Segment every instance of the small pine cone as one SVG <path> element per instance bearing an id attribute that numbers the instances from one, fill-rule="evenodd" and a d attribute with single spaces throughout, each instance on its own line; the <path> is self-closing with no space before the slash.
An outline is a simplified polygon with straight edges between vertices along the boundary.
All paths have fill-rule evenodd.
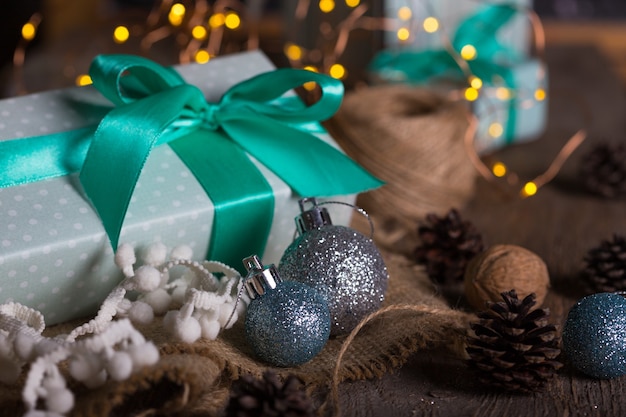
<path id="1" fill-rule="evenodd" d="M 469 365 L 477 371 L 479 380 L 488 385 L 498 387 L 505 390 L 526 393 L 540 391 L 563 365 L 556 359 L 560 354 L 560 340 L 555 326 L 548 323 L 549 311 L 545 309 L 531 310 L 535 303 L 535 294 L 531 293 L 522 300 L 518 299 L 515 289 L 501 294 L 504 302 L 489 303 L 489 309 L 478 314 L 480 321 L 471 325 L 474 334 L 468 336 L 466 350 L 470 357 Z"/>
<path id="2" fill-rule="evenodd" d="M 439 217 L 435 214 L 431 213 L 426 216 L 427 224 L 421 225 L 418 229 L 418 234 L 422 244 L 414 250 L 414 255 L 417 262 L 426 266 L 427 274 L 435 283 L 442 284 L 461 282 L 467 265 L 470 260 L 484 249 L 482 237 L 473 224 L 468 221 L 463 221 L 457 209 L 452 209 L 443 217 Z"/>
<path id="3" fill-rule="evenodd" d="M 591 192 L 607 198 L 614 198 L 626 195 L 626 148 L 623 143 L 611 144 L 607 142 L 603 142 L 596 145 L 587 153 L 582 157 L 580 168 L 580 174 L 585 187 Z"/>
<path id="4" fill-rule="evenodd" d="M 584 259 L 586 265 L 583 270 L 583 274 L 587 282 L 588 289 L 591 293 L 602 292 L 613 292 L 626 291 L 626 239 L 622 236 L 615 234 L 611 240 L 605 240 L 598 246 L 589 250 Z"/>
<path id="5" fill-rule="evenodd" d="M 289 375 L 283 384 L 273 371 L 266 371 L 261 379 L 256 379 L 246 374 L 233 383 L 229 402 L 226 409 L 226 417 L 310 417 L 314 415 L 312 403 L 304 390 L 302 381 L 294 375 Z"/>

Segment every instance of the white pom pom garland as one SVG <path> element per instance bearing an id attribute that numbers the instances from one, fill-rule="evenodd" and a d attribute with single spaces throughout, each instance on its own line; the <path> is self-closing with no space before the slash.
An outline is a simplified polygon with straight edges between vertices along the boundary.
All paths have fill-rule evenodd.
<path id="1" fill-rule="evenodd" d="M 136 267 L 137 259 L 136 251 L 131 245 L 121 244 L 115 254 L 115 263 L 125 276 L 124 280 L 111 291 L 92 320 L 77 327 L 67 335 L 51 339 L 41 335 L 46 326 L 42 314 L 18 303 L 0 304 L 0 382 L 15 383 L 28 362 L 30 366 L 22 394 L 27 417 L 63 417 L 74 408 L 74 397 L 58 367 L 59 362 L 67 361 L 70 376 L 91 389 L 100 386 L 110 379 L 121 382 L 140 368 L 155 364 L 159 359 L 159 351 L 153 343 L 149 342 L 132 326 L 131 322 L 146 324 L 151 322 L 156 314 L 165 314 L 163 325 L 175 338 L 187 343 L 193 343 L 201 337 L 215 340 L 222 328 L 229 328 L 244 312 L 249 300 L 242 292 L 242 279 L 237 271 L 219 262 L 199 262 L 191 260 L 192 252 L 189 246 L 180 246 L 171 251 L 170 260 L 166 262 L 167 248 L 162 243 L 150 245 L 142 257 L 144 264 Z M 125 298 L 128 291 L 138 292 L 139 296 L 134 300 Z M 177 268 L 176 273 L 170 274 L 173 268 Z M 170 283 L 170 276 L 177 277 Z"/>

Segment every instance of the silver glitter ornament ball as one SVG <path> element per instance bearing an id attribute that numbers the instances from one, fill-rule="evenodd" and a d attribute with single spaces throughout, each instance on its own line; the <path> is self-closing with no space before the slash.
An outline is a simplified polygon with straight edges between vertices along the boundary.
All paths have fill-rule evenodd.
<path id="1" fill-rule="evenodd" d="M 317 206 L 313 207 L 315 220 L 310 224 L 297 227 L 301 233 L 285 251 L 277 269 L 284 280 L 298 281 L 317 289 L 327 300 L 331 318 L 331 335 L 338 335 L 350 332 L 367 315 L 379 309 L 383 301 L 388 282 L 388 272 L 380 252 L 372 240 L 351 228 L 330 223 L 329 216 Z"/>
<path id="2" fill-rule="evenodd" d="M 327 302 L 318 291 L 300 282 L 283 281 L 273 264 L 264 268 L 256 255 L 243 260 L 249 272 L 244 285 L 252 300 L 247 309 L 245 323 L 245 338 L 258 358 L 273 366 L 284 367 L 296 366 L 307 362 L 319 353 L 325 345 L 330 335 L 330 316 Z"/>
<path id="3" fill-rule="evenodd" d="M 562 338 L 563 348 L 572 365 L 582 372 L 590 376 L 601 379 L 613 378 L 626 374 L 626 300 L 623 296 L 613 293 L 598 293 L 583 298 L 574 305 L 568 314 L 563 330 Z"/>

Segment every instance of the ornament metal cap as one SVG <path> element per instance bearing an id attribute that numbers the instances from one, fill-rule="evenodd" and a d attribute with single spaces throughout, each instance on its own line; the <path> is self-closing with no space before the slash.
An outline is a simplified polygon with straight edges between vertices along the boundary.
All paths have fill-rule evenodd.
<path id="1" fill-rule="evenodd" d="M 301 214 L 295 218 L 296 226 L 298 233 L 302 234 L 307 231 L 320 228 L 326 225 L 332 225 L 330 215 L 327 209 L 319 206 L 316 199 L 312 197 L 299 199 L 299 203 Z M 309 202 L 313 204 L 312 208 L 305 210 L 305 204 Z"/>
<path id="2" fill-rule="evenodd" d="M 265 294 L 269 290 L 274 289 L 282 280 L 274 264 L 264 267 L 256 254 L 243 259 L 244 266 L 248 272 L 245 278 L 244 285 L 248 294 L 251 299 L 254 299 Z"/>

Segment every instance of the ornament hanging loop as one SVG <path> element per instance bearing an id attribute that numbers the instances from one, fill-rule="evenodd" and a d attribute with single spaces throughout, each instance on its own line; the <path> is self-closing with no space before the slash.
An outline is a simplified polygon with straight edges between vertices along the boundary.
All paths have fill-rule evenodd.
<path id="1" fill-rule="evenodd" d="M 326 202 L 317 203 L 318 207 L 319 206 L 330 204 L 344 205 L 351 208 L 366 218 L 369 224 L 370 228 L 370 236 L 369 234 L 370 239 L 373 239 L 374 231 L 374 224 L 371 218 L 367 212 L 362 208 L 355 205 L 339 201 L 324 201 Z"/>

